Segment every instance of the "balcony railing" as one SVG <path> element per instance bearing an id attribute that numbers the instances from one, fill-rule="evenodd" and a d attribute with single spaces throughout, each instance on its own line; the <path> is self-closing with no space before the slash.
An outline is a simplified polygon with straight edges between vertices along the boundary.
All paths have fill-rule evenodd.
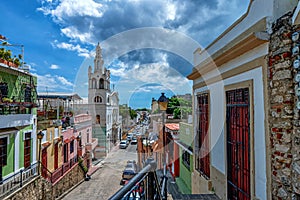
<path id="1" fill-rule="evenodd" d="M 78 163 L 78 161 L 77 157 L 75 157 L 71 159 L 66 163 L 63 163 L 63 165 L 55 170 L 51 172 L 48 168 L 41 163 L 41 173 L 42 177 L 43 177 L 51 183 L 53 184 L 55 183 L 69 171 L 74 165 Z"/>
<path id="2" fill-rule="evenodd" d="M 166 200 L 167 198 L 167 181 L 166 172 L 164 169 L 164 175 L 161 180 L 159 183 L 159 181 L 155 171 L 157 165 L 153 158 L 148 158 L 145 167 L 136 175 L 122 188 L 116 193 L 112 196 L 111 196 L 109 200 L 128 200 L 133 199 L 137 200 L 141 199 L 158 200 Z"/>
<path id="3" fill-rule="evenodd" d="M 31 108 L 36 107 L 36 104 L 35 104 L 31 102 L 1 102 L 0 100 L 0 115 L 4 115 L 19 114 L 31 114 Z"/>
<path id="4" fill-rule="evenodd" d="M 8 177 L 7 177 L 0 182 L 0 199 L 5 196 L 20 188 L 27 182 L 37 175 L 38 175 L 38 163 L 35 163 L 29 167 L 16 173 Z"/>

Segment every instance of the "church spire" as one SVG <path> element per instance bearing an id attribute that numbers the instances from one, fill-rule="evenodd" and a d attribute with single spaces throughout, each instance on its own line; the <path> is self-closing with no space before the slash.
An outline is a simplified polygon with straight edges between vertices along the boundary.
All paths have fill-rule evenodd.
<path id="1" fill-rule="evenodd" d="M 96 53 L 94 61 L 94 73 L 98 72 L 102 72 L 100 73 L 104 74 L 104 69 L 103 64 L 104 62 L 102 56 L 102 50 L 100 46 L 99 41 L 96 48 Z"/>

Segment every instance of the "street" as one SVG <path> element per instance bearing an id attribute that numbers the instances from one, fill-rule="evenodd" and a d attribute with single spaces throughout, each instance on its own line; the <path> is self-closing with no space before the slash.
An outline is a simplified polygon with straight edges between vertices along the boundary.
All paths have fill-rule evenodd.
<path id="1" fill-rule="evenodd" d="M 136 145 L 130 145 L 125 149 L 119 149 L 119 145 L 115 146 L 105 159 L 101 163 L 97 164 L 101 167 L 90 177 L 92 178 L 88 181 L 85 181 L 78 186 L 63 198 L 65 200 L 106 200 L 115 193 L 122 187 L 120 183 L 122 172 L 125 167 L 128 160 L 137 160 Z"/>

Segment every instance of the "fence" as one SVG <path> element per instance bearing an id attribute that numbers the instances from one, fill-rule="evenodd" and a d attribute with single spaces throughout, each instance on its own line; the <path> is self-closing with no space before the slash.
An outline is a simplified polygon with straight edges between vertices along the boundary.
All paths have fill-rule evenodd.
<path id="1" fill-rule="evenodd" d="M 136 175 L 122 188 L 109 199 L 110 200 L 131 200 L 129 199 L 142 200 L 146 199 L 153 200 L 166 200 L 167 198 L 167 184 L 166 169 L 164 166 L 164 175 L 161 180 L 160 183 L 155 172 L 157 164 L 154 160 L 153 158 L 148 158 L 145 167 Z"/>
<path id="2" fill-rule="evenodd" d="M 51 172 L 48 168 L 41 163 L 41 173 L 42 177 L 43 177 L 47 180 L 53 184 L 55 183 L 67 172 L 76 164 L 78 160 L 77 157 L 75 157 L 71 159 L 66 163 L 63 163 L 63 165 L 55 170 Z"/>
<path id="3" fill-rule="evenodd" d="M 13 174 L 13 175 L 7 177 L 0 182 L 0 198 L 20 188 L 27 182 L 37 175 L 38 175 L 38 163 L 34 163 L 36 164 L 33 164 L 27 168 L 26 169 L 22 169 L 18 172 Z"/>

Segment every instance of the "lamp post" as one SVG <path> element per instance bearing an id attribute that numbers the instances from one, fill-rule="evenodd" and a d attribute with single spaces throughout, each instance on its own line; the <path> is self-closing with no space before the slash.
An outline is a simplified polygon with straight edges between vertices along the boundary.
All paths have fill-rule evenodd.
<path id="1" fill-rule="evenodd" d="M 41 131 L 39 131 L 37 135 L 37 139 L 39 140 L 39 148 L 38 157 L 38 161 L 39 167 L 38 174 L 40 174 L 41 166 L 41 160 L 40 162 L 41 156 L 41 145 L 42 139 L 44 135 L 45 134 Z"/>
<path id="2" fill-rule="evenodd" d="M 162 111 L 162 115 L 163 135 L 163 176 L 164 180 L 163 183 L 163 187 L 161 188 L 164 188 L 163 195 L 163 199 L 167 199 L 167 185 L 166 168 L 166 162 L 167 164 L 166 157 L 166 144 L 165 127 L 165 114 L 167 109 L 168 101 L 169 101 L 167 97 L 164 94 L 166 93 L 161 93 L 161 95 L 158 100 L 159 110 Z"/>

